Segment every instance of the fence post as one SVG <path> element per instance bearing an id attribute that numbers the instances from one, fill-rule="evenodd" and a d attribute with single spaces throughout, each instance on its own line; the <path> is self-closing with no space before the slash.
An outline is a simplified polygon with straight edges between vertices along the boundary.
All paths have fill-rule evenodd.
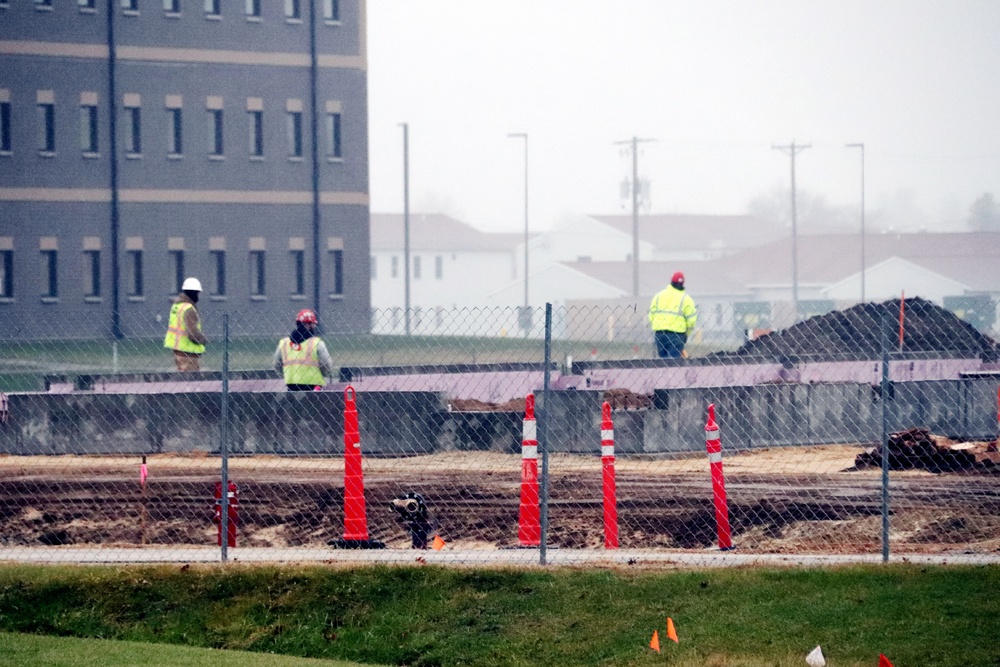
<path id="1" fill-rule="evenodd" d="M 605 549 L 618 549 L 619 543 L 616 488 L 615 451 L 614 428 L 610 403 L 605 401 L 602 406 L 601 441 L 602 467 L 604 541 Z"/>
<path id="2" fill-rule="evenodd" d="M 880 390 L 881 394 L 881 438 L 880 447 L 882 454 L 881 497 L 881 524 L 882 560 L 886 563 L 889 559 L 890 546 L 889 541 L 889 454 L 888 450 L 889 420 L 888 405 L 891 391 L 890 374 L 889 327 L 891 325 L 889 308 L 887 304 L 883 309 L 880 323 L 881 335 L 882 362 Z M 902 304 L 899 312 L 902 316 Z"/>
<path id="3" fill-rule="evenodd" d="M 551 360 L 552 326 L 552 303 L 546 303 L 545 310 L 544 355 L 543 388 L 543 399 L 539 417 L 539 446 L 542 458 L 542 466 L 540 482 L 540 511 L 541 533 L 539 557 L 541 566 L 546 564 L 546 548 L 548 528 L 548 444 L 547 439 L 549 415 L 549 405 L 551 398 L 550 386 L 551 374 L 550 370 Z"/>
<path id="4" fill-rule="evenodd" d="M 229 325 L 228 312 L 223 317 L 223 350 L 222 373 L 221 408 L 221 440 L 220 445 L 221 467 L 221 500 L 220 535 L 228 537 L 229 531 L 228 523 L 229 505 L 228 491 L 229 487 L 228 472 L 229 404 Z M 228 556 L 228 539 L 220 539 L 221 561 L 226 563 Z"/>

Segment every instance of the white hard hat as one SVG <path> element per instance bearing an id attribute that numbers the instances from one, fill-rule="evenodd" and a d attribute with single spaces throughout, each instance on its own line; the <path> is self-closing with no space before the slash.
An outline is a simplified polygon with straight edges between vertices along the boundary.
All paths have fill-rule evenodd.
<path id="1" fill-rule="evenodd" d="M 182 285 L 182 291 L 202 291 L 202 287 L 200 281 L 196 278 L 190 277 L 185 279 Z"/>

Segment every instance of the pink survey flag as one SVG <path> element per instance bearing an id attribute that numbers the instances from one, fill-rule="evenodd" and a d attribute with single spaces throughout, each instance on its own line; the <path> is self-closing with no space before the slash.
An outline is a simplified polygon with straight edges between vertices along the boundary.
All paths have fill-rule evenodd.
<path id="1" fill-rule="evenodd" d="M 148 475 L 148 471 L 146 462 L 146 458 L 147 457 L 143 456 L 142 461 L 140 468 L 140 484 L 145 485 Z"/>

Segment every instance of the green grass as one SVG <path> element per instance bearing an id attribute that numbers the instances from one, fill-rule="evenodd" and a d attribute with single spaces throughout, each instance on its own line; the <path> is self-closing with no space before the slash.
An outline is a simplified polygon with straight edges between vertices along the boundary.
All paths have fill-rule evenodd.
<path id="1" fill-rule="evenodd" d="M 342 569 L 319 567 L 0 567 L 0 631 L 173 644 L 398 665 L 560 665 L 707 665 L 722 666 L 800 665 L 811 648 L 821 644 L 830 665 L 875 665 L 883 652 L 898 666 L 1000 666 L 1000 645 L 994 640 L 1000 608 L 1000 567 L 891 565 L 814 569 L 763 569 L 662 572 L 619 570 L 536 569 L 518 570 L 381 567 Z M 666 616 L 673 618 L 681 641 L 676 645 L 664 639 Z M 659 630 L 664 653 L 657 655 L 647 647 L 654 628 Z"/>
<path id="2" fill-rule="evenodd" d="M 45 636 L 21 634 L 0 633 L 0 667 L 23 667 L 27 665 L 34 667 L 357 667 L 359 663 L 291 657 L 278 655 L 132 642 Z"/>

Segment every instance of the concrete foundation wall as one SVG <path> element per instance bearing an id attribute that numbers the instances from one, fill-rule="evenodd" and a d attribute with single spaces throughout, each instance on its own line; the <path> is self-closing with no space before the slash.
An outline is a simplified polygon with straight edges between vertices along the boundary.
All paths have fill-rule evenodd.
<path id="1" fill-rule="evenodd" d="M 877 385 L 845 383 L 841 384 L 784 384 L 655 390 L 652 410 L 614 411 L 616 455 L 704 452 L 706 407 L 714 402 L 724 448 L 730 451 L 769 447 L 838 443 L 872 444 L 880 440 L 883 398 Z M 0 424 L 0 454 L 137 454 L 167 452 L 220 452 L 221 394 L 213 392 L 160 394 L 11 394 L 8 420 Z M 445 451 L 487 450 L 515 454 L 520 451 L 523 415 L 509 412 L 449 412 L 445 395 L 435 392 L 359 392 L 357 398 L 363 452 L 371 456 L 403 456 Z M 339 392 L 231 392 L 228 450 L 233 454 L 342 455 L 344 395 Z M 991 440 L 997 436 L 997 377 L 974 377 L 957 380 L 892 383 L 887 404 L 890 431 L 923 426 L 938 434 L 965 440 Z M 599 455 L 602 390 L 568 390 L 551 392 L 548 406 L 538 397 L 539 437 L 546 434 L 549 451 Z"/>

